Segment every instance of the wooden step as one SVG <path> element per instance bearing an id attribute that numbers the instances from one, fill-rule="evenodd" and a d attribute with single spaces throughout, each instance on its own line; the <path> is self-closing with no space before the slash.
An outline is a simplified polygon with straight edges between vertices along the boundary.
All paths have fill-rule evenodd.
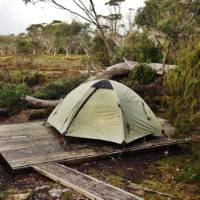
<path id="1" fill-rule="evenodd" d="M 143 200 L 143 198 L 138 197 L 135 195 L 118 188 L 108 184 L 104 182 L 89 176 L 70 168 L 60 164 L 54 162 L 50 162 L 42 164 L 34 165 L 33 164 L 32 168 L 41 174 L 65 186 L 73 189 L 73 190 L 82 194 L 88 198 L 94 200 Z"/>

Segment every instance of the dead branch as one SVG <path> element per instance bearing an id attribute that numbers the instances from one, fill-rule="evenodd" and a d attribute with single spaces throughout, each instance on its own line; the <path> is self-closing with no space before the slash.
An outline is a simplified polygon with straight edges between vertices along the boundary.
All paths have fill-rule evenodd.
<path id="1" fill-rule="evenodd" d="M 139 63 L 131 61 L 125 60 L 124 58 L 125 62 L 116 64 L 107 68 L 103 71 L 98 73 L 94 76 L 89 78 L 88 80 L 106 79 L 114 79 L 126 76 L 133 68 L 139 64 Z M 158 73 L 156 74 L 162 75 L 163 73 L 163 64 L 159 63 L 148 63 L 150 64 L 146 64 Z M 165 65 L 165 71 L 169 71 L 169 70 L 174 68 L 177 66 L 173 65 Z"/>

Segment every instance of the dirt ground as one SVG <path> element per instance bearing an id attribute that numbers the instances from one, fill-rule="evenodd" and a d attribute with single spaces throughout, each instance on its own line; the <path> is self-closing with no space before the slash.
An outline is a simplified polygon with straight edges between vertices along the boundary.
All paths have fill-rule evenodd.
<path id="1" fill-rule="evenodd" d="M 7 172 L 5 168 L 4 169 L 2 165 L 0 165 L 0 199 L 4 200 L 18 200 L 22 199 L 33 200 L 49 200 L 64 199 L 62 200 L 69 199 L 74 200 L 83 199 L 87 199 L 69 189 L 67 189 L 56 183 L 55 183 L 48 179 L 36 173 L 28 173 L 16 175 L 12 175 Z"/>
<path id="2" fill-rule="evenodd" d="M 118 187 L 124 188 L 128 191 L 133 192 L 133 190 L 129 187 L 131 183 L 140 183 L 149 173 L 149 166 L 155 161 L 160 159 L 164 157 L 163 151 L 155 153 L 134 156 L 113 158 L 109 158 L 105 160 L 98 161 L 77 165 L 72 167 L 80 171 L 100 179 L 109 183 L 111 183 Z M 16 175 L 12 175 L 7 172 L 3 165 L 0 165 L 0 195 L 0 199 L 4 199 L 8 200 L 13 199 L 20 194 L 29 196 L 25 199 L 32 200 L 45 200 L 68 199 L 75 200 L 86 199 L 80 195 L 68 189 L 65 191 L 63 187 L 36 173 L 28 173 Z M 50 194 L 52 190 L 57 190 L 59 189 L 63 190 L 61 197 L 55 197 Z M 65 198 L 67 192 L 69 197 Z"/>

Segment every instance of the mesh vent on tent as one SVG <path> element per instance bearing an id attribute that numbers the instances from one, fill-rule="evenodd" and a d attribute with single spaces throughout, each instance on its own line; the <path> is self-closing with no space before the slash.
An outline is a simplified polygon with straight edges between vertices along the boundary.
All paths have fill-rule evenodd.
<path id="1" fill-rule="evenodd" d="M 113 90 L 113 86 L 111 84 L 108 80 L 102 80 L 98 82 L 93 85 L 92 87 L 99 89 L 99 88 L 104 89 L 109 89 Z"/>

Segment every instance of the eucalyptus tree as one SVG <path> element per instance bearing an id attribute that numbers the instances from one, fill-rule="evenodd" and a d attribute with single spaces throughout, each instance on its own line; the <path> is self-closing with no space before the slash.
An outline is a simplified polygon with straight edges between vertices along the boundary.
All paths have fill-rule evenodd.
<path id="1" fill-rule="evenodd" d="M 57 56 L 56 55 L 61 47 L 61 38 L 58 37 L 58 34 L 60 30 L 60 25 L 61 27 L 62 22 L 57 20 L 53 20 L 50 24 L 45 24 L 43 25 L 42 36 L 42 43 L 45 49 L 45 51 L 47 54 L 51 54 L 55 56 Z"/>
<path id="2" fill-rule="evenodd" d="M 17 54 L 27 56 L 25 57 L 30 57 L 30 60 L 32 60 L 33 50 L 33 45 L 31 40 L 30 39 L 27 35 L 19 35 L 16 40 L 16 46 Z"/>
<path id="3" fill-rule="evenodd" d="M 159 46 L 161 46 L 163 50 L 163 67 L 170 49 L 176 49 L 180 42 L 182 38 L 186 38 L 189 32 L 194 31 L 194 28 L 199 27 L 200 17 L 200 5 L 199 0 L 176 0 L 178 1 L 170 0 L 147 0 L 144 7 L 140 8 L 137 12 L 136 16 L 135 21 L 138 26 L 148 30 L 151 34 Z"/>
<path id="4" fill-rule="evenodd" d="M 112 37 L 114 41 L 116 40 L 119 32 L 120 24 L 121 26 L 120 21 L 122 20 L 121 5 L 125 0 L 110 0 L 104 5 L 107 5 L 109 10 L 109 15 L 104 16 L 104 17 L 109 23 L 109 24 L 111 31 Z"/>
<path id="5" fill-rule="evenodd" d="M 32 44 L 33 50 L 33 55 L 36 55 L 37 52 L 42 49 L 43 31 L 43 24 L 31 24 L 31 26 L 30 24 L 26 30 L 27 31 L 27 35 L 30 39 Z"/>
<path id="6" fill-rule="evenodd" d="M 62 41 L 62 48 L 65 49 L 66 53 L 66 57 L 69 53 L 84 53 L 88 54 L 88 48 L 90 40 L 89 30 L 90 32 L 89 24 L 87 23 L 82 23 L 74 21 L 73 22 L 69 24 L 67 23 L 62 23 L 60 26 L 60 30 L 58 33 L 58 39 L 59 37 Z"/>
<path id="7" fill-rule="evenodd" d="M 22 0 L 26 3 L 35 3 L 39 1 L 48 2 L 52 3 L 54 5 L 58 8 L 66 11 L 78 17 L 95 26 L 97 29 L 101 38 L 104 43 L 108 55 L 109 61 L 109 63 L 112 64 L 113 62 L 113 53 L 111 48 L 109 44 L 109 39 L 105 32 L 105 30 L 103 24 L 101 24 L 101 16 L 102 15 L 98 14 L 94 0 L 85 0 L 87 1 L 79 0 L 71 0 L 71 1 L 73 4 L 73 9 L 69 8 L 63 4 L 59 3 L 59 1 L 55 0 Z M 118 4 L 119 1 L 114 1 Z M 110 3 L 115 2 L 111 0 Z"/>
<path id="8" fill-rule="evenodd" d="M 149 40 L 148 33 L 145 31 L 141 32 L 139 31 L 135 31 L 130 33 L 129 33 L 127 37 L 125 39 L 121 49 L 121 57 L 124 57 L 130 60 L 133 60 L 137 62 L 144 63 L 159 62 L 159 64 L 162 60 L 162 54 L 161 50 L 157 47 L 156 46 L 154 42 L 150 39 Z"/>
<path id="9" fill-rule="evenodd" d="M 15 47 L 16 36 L 14 35 L 6 35 L 4 36 L 0 36 L 0 55 L 14 55 L 16 52 L 16 45 Z"/>

